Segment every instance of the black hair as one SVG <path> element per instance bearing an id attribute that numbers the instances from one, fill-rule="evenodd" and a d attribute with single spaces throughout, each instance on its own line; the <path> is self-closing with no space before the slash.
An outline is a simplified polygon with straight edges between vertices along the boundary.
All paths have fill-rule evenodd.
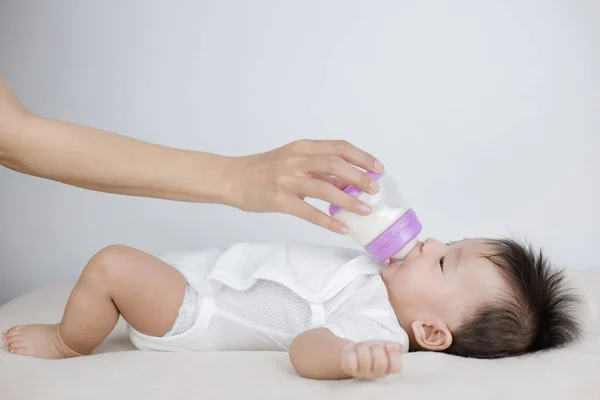
<path id="1" fill-rule="evenodd" d="M 498 267 L 512 292 L 492 304 L 484 304 L 464 320 L 460 327 L 453 333 L 453 342 L 445 352 L 461 356 L 480 358 L 495 358 L 520 355 L 541 350 L 562 347 L 579 338 L 582 332 L 575 313 L 581 305 L 581 298 L 572 292 L 565 284 L 564 271 L 553 268 L 541 250 L 537 252 L 529 245 L 523 245 L 512 239 L 499 239 L 488 241 L 496 250 L 484 256 Z"/>

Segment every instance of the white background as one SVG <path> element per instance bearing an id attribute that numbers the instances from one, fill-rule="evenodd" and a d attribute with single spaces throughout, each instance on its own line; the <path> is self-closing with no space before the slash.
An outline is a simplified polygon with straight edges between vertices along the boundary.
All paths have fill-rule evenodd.
<path id="1" fill-rule="evenodd" d="M 170 146 L 236 155 L 265 151 L 300 138 L 344 138 L 378 156 L 399 182 L 423 222 L 426 235 L 445 239 L 512 234 L 543 246 L 557 265 L 577 268 L 598 266 L 596 245 L 600 234 L 600 163 L 597 153 L 600 148 L 600 3 L 595 1 L 276 1 L 36 1 L 0 1 L 0 72 L 29 109 L 44 116 L 85 124 Z M 238 241 L 298 240 L 352 246 L 351 238 L 340 237 L 288 216 L 248 214 L 221 206 L 188 204 L 94 193 L 0 169 L 0 303 L 28 290 L 50 284 L 74 283 L 88 259 L 104 246 L 115 243 L 131 245 L 154 254 L 229 245 Z"/>

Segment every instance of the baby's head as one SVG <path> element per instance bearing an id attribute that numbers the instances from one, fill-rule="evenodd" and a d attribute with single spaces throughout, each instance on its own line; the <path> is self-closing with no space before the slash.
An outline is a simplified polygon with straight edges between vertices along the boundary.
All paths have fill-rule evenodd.
<path id="1" fill-rule="evenodd" d="M 536 253 L 529 247 L 523 246 L 512 240 L 470 239 L 447 244 L 431 239 L 417 245 L 406 257 L 402 263 L 393 263 L 381 273 L 388 289 L 389 297 L 401 325 L 409 334 L 411 341 L 411 349 L 441 351 L 466 357 L 489 358 L 511 356 L 565 345 L 580 336 L 580 329 L 574 312 L 578 305 L 578 298 L 565 287 L 562 272 L 553 270 L 542 253 Z"/>

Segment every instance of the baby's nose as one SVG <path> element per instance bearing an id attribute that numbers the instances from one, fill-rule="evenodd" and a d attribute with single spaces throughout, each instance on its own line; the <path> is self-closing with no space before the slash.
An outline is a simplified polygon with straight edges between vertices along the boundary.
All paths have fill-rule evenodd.
<path id="1" fill-rule="evenodd" d="M 427 239 L 423 244 L 421 249 L 421 253 L 424 254 L 431 254 L 444 251 L 446 245 L 439 241 L 435 239 Z"/>
<path id="2" fill-rule="evenodd" d="M 423 254 L 423 252 L 424 242 L 420 241 L 417 241 L 417 242 L 413 249 L 407 254 L 407 258 L 409 257 L 413 257 L 418 256 Z"/>
<path id="3" fill-rule="evenodd" d="M 421 248 L 421 252 L 422 254 L 426 254 L 430 252 L 435 246 L 435 240 L 431 239 L 426 239 L 422 244 Z"/>

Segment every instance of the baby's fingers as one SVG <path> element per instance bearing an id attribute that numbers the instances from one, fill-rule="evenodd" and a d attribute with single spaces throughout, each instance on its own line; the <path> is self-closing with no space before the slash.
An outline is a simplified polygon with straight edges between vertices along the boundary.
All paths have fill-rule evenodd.
<path id="1" fill-rule="evenodd" d="M 389 366 L 389 359 L 388 355 L 384 346 L 380 345 L 375 345 L 371 347 L 372 360 L 372 364 L 371 377 L 374 378 L 382 377 L 388 374 Z"/>
<path id="2" fill-rule="evenodd" d="M 356 376 L 358 369 L 358 355 L 356 351 L 356 344 L 353 343 L 345 348 L 342 353 L 341 366 L 343 371 L 350 376 Z"/>
<path id="3" fill-rule="evenodd" d="M 395 345 L 387 343 L 386 346 L 386 350 L 389 362 L 388 374 L 396 374 L 400 372 L 402 368 L 402 345 Z"/>
<path id="4" fill-rule="evenodd" d="M 394 374 L 400 372 L 402 365 L 402 345 L 392 342 L 372 341 L 348 344 L 342 351 L 341 364 L 342 370 L 348 375 L 359 379 L 370 380 L 376 379 L 390 374 Z"/>
<path id="5" fill-rule="evenodd" d="M 369 379 L 372 373 L 373 365 L 373 359 L 371 349 L 369 343 L 359 343 L 356 348 L 356 351 L 358 359 L 358 368 L 356 377 L 364 379 Z"/>

